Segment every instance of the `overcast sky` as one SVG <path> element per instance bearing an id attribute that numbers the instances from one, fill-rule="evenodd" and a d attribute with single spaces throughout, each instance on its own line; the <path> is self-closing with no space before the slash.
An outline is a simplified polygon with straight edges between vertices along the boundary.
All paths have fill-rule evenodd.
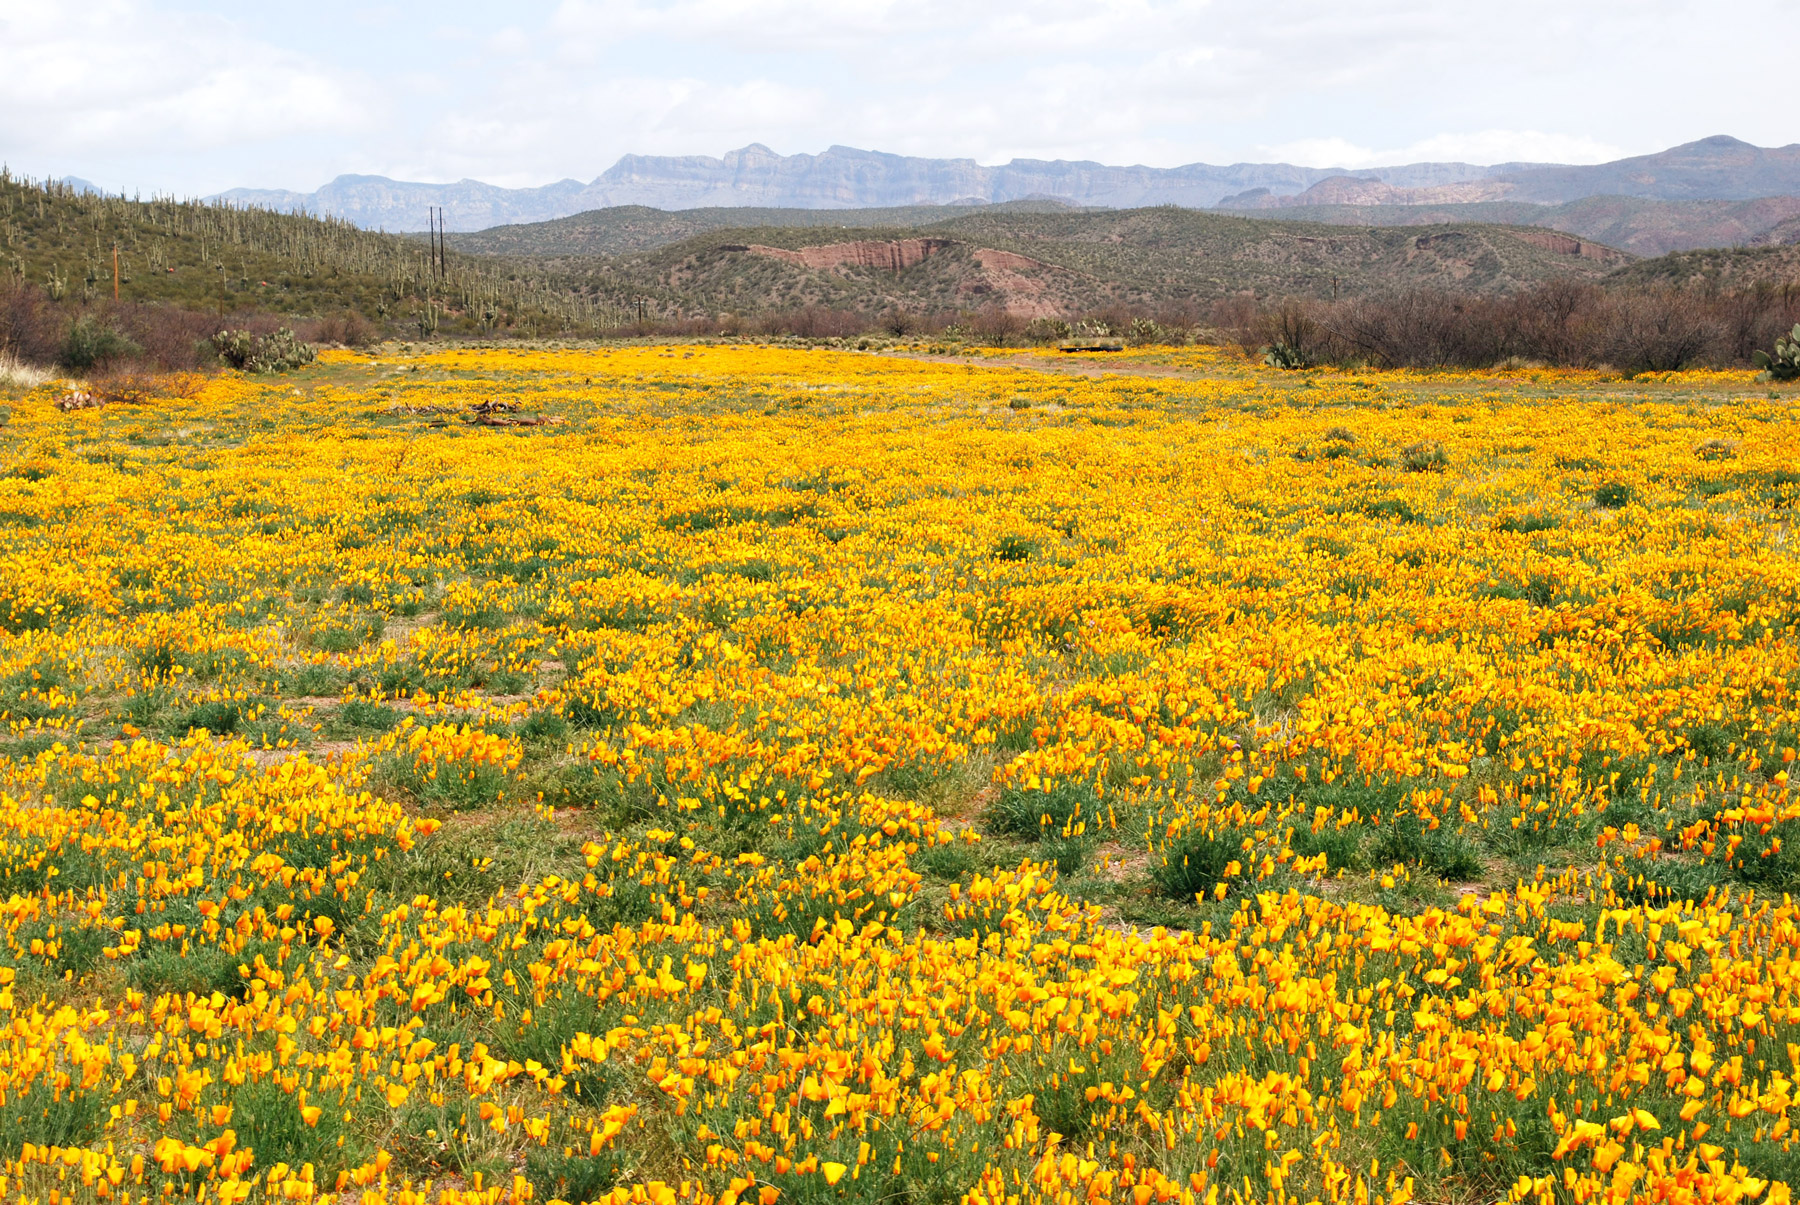
<path id="1" fill-rule="evenodd" d="M 439 181 L 470 177 L 513 186 L 595 176 L 625 152 L 714 155 L 756 141 L 788 154 L 836 145 L 1000 163 L 1017 156 L 1158 165 L 1276 160 L 1345 168 L 1422 160 L 1598 162 L 1724 132 L 1767 146 L 1800 141 L 1800 113 L 1787 93 L 1785 60 L 1766 46 L 1792 31 L 1794 0 L 724 0 L 512 0 L 508 3 L 206 0 L 0 0 L 0 157 L 17 173 L 83 176 L 109 189 L 199 194 L 237 185 L 310 189 L 346 171 Z"/>

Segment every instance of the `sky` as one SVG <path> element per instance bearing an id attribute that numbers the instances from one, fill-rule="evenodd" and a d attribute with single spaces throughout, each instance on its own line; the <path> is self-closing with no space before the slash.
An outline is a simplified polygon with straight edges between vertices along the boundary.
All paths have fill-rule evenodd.
<path id="1" fill-rule="evenodd" d="M 437 182 L 471 178 L 514 187 L 594 177 L 626 153 L 715 155 L 758 141 L 785 155 L 839 146 L 998 163 L 1018 157 L 1157 165 L 1275 161 L 1352 168 L 1428 160 L 1598 162 L 1724 133 L 1766 146 L 1800 142 L 1800 114 L 1786 94 L 1785 71 L 1759 45 L 1791 27 L 1793 0 L 773 0 L 443 0 L 429 4 L 342 0 L 0 0 L 0 160 L 18 174 L 82 177 L 112 191 L 198 196 L 236 186 L 309 190 L 344 172 Z"/>

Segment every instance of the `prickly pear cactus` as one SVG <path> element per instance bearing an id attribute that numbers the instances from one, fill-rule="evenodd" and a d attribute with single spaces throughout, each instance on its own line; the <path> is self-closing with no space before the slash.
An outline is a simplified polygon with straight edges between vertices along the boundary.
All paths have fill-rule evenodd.
<path id="1" fill-rule="evenodd" d="M 1789 335 L 1777 338 L 1772 354 L 1760 351 L 1753 353 L 1753 363 L 1768 374 L 1771 379 L 1781 381 L 1800 379 L 1800 324 L 1796 324 Z"/>

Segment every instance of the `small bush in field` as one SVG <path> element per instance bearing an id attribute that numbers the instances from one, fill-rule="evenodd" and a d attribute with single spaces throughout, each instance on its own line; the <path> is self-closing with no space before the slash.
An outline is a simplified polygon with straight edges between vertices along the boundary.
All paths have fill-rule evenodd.
<path id="1" fill-rule="evenodd" d="M 88 315 L 82 315 L 71 323 L 59 356 L 60 365 L 71 370 L 84 372 L 110 362 L 136 355 L 141 350 L 138 345 L 109 325 Z"/>
<path id="2" fill-rule="evenodd" d="M 1443 443 L 1427 439 L 1408 446 L 1402 451 L 1401 464 L 1405 471 L 1414 473 L 1425 472 L 1441 472 L 1449 467 L 1449 459 Z"/>

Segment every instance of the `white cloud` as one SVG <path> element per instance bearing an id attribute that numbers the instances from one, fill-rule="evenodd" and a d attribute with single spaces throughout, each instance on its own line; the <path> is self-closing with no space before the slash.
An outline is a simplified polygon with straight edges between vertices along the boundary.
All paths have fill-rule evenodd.
<path id="1" fill-rule="evenodd" d="M 1788 0 L 1512 0 L 1507 5 L 1449 0 L 751 0 L 564 0 L 539 8 L 441 0 L 442 9 L 314 0 L 302 26 L 281 6 L 231 4 L 231 0 L 0 0 L 0 158 L 109 180 L 147 166 L 212 182 L 309 184 L 343 171 L 517 184 L 595 175 L 624 153 L 715 154 L 757 140 L 788 154 L 839 145 L 995 163 L 1017 156 L 1163 165 L 1279 158 L 1312 165 L 1358 167 L 1428 160 L 1594 162 L 1719 132 L 1777 145 L 1800 137 L 1780 72 L 1743 70 L 1739 30 L 1781 27 Z"/>
<path id="2" fill-rule="evenodd" d="M 1626 156 L 1630 152 L 1588 137 L 1528 130 L 1493 130 L 1440 134 L 1393 149 L 1373 149 L 1338 138 L 1305 139 L 1261 148 L 1268 158 L 1304 166 L 1358 169 L 1426 162 L 1462 162 L 1485 165 L 1513 162 L 1537 162 L 1586 164 L 1606 162 Z"/>
<path id="3" fill-rule="evenodd" d="M 349 76 L 246 36 L 230 23 L 215 17 L 160 12 L 141 0 L 105 0 L 81 5 L 0 0 L 0 148 L 69 154 L 206 150 L 293 135 L 345 130 L 368 118 L 368 96 Z"/>

